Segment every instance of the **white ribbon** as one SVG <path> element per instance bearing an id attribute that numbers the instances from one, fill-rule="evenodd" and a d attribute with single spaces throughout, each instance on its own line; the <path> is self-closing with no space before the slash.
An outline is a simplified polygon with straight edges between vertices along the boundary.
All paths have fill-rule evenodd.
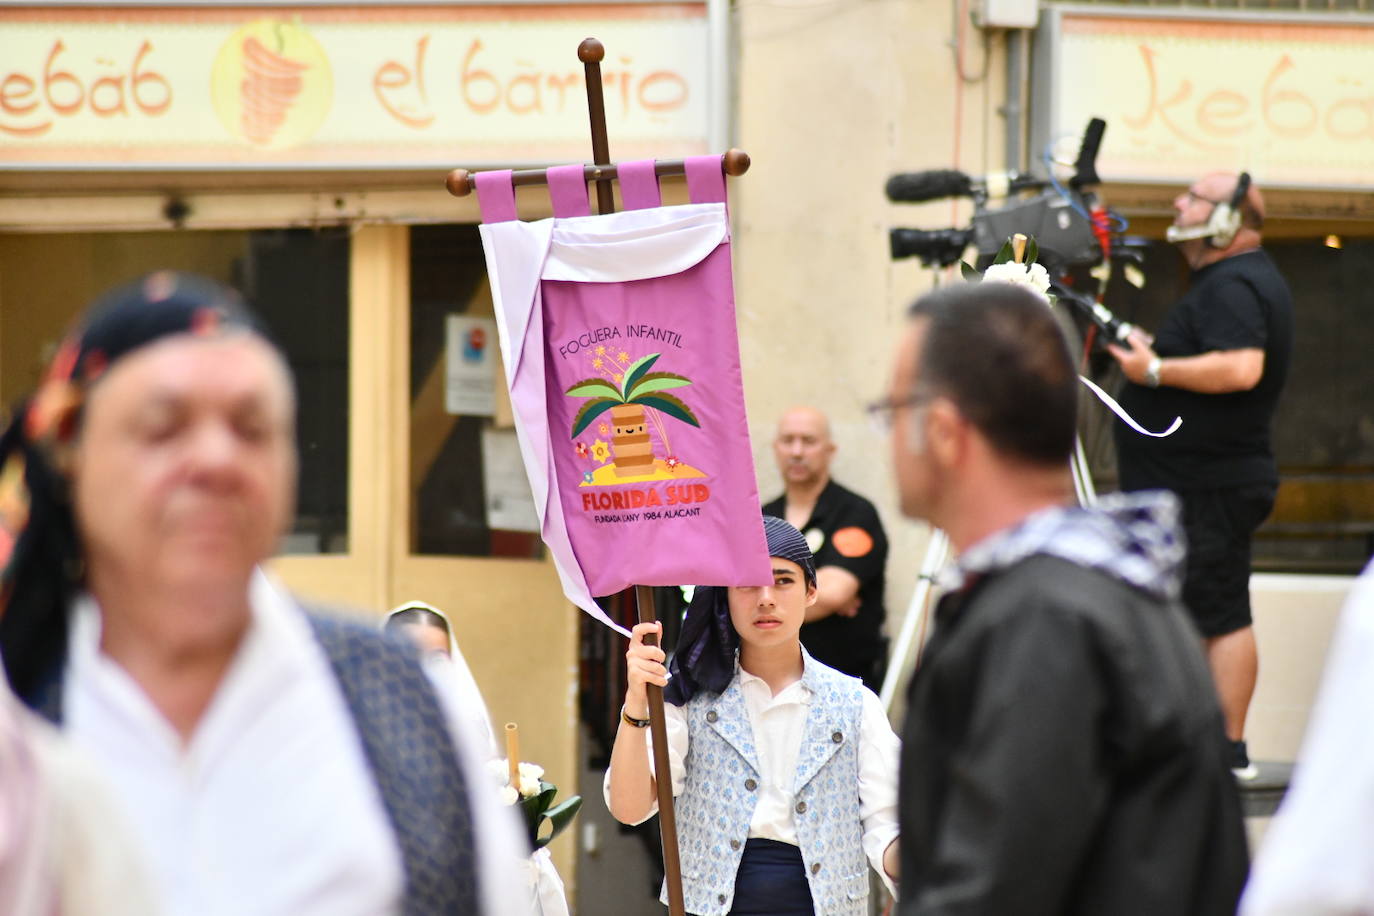
<path id="1" fill-rule="evenodd" d="M 1111 396 L 1089 379 L 1080 375 L 1079 380 L 1096 394 L 1101 401 L 1132 429 L 1143 435 L 1158 438 L 1170 436 L 1182 425 L 1181 417 L 1176 416 L 1171 425 L 1164 432 L 1150 432 L 1138 424 Z"/>

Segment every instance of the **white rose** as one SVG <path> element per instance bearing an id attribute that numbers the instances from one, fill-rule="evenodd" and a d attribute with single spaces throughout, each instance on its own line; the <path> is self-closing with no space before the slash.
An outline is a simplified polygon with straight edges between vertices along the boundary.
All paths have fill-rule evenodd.
<path id="1" fill-rule="evenodd" d="M 540 790 L 540 781 L 536 778 L 527 778 L 522 775 L 519 781 L 519 794 L 525 797 L 531 797 L 538 794 Z"/>
<path id="2" fill-rule="evenodd" d="M 527 778 L 537 780 L 542 778 L 545 771 L 541 766 L 527 762 L 521 762 L 518 767 L 520 776 L 522 780 Z"/>
<path id="3" fill-rule="evenodd" d="M 505 805 L 514 805 L 518 800 L 519 796 L 514 787 L 506 785 L 501 787 L 499 791 L 501 803 Z"/>
<path id="4" fill-rule="evenodd" d="M 493 780 L 499 784 L 504 784 L 508 781 L 509 775 L 508 763 L 505 760 L 493 759 L 488 761 L 486 765 L 488 773 Z"/>
<path id="5" fill-rule="evenodd" d="M 1026 265 L 1010 261 L 991 265 L 983 272 L 983 281 L 1005 282 L 1026 287 L 1034 291 L 1048 303 L 1049 277 L 1044 267 L 1039 264 Z"/>
<path id="6" fill-rule="evenodd" d="M 982 276 L 984 281 L 1019 283 L 1023 282 L 1025 272 L 1023 266 L 1012 261 L 1008 261 L 998 264 L 992 264 L 985 269 Z"/>

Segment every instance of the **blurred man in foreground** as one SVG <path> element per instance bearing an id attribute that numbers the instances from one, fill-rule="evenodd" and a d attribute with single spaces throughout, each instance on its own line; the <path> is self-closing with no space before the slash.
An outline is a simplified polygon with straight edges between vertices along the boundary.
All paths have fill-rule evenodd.
<path id="1" fill-rule="evenodd" d="M 43 383 L 0 440 L 1 569 L 0 646 L 9 677 L 21 699 L 52 720 L 101 768 L 131 822 L 166 912 L 176 914 L 505 913 L 512 906 L 508 878 L 522 849 L 513 819 L 498 810 L 479 770 L 468 766 L 415 656 L 370 629 L 310 614 L 258 569 L 290 522 L 296 474 L 294 396 L 287 364 L 232 292 L 200 278 L 159 272 L 101 300 L 60 349 Z"/>

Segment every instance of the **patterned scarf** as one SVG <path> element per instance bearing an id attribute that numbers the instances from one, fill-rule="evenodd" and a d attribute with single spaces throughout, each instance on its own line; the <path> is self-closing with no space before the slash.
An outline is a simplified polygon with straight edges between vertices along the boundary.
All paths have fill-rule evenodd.
<path id="1" fill-rule="evenodd" d="M 261 325 L 233 291 L 203 277 L 161 271 L 114 290 L 97 301 L 59 347 L 36 392 L 18 406 L 8 427 L 0 435 L 0 657 L 16 694 L 30 703 L 45 680 L 58 676 L 67 641 L 67 608 L 83 577 L 81 549 L 69 499 L 67 475 L 88 389 L 120 358 L 165 336 L 176 334 L 206 335 L 235 328 L 266 336 Z"/>
<path id="2" fill-rule="evenodd" d="M 739 645 L 739 637 L 730 618 L 727 587 L 701 586 L 695 589 L 674 654 L 669 666 L 671 676 L 664 692 L 665 701 L 681 706 L 688 702 L 699 689 L 717 695 L 727 687 L 734 674 L 735 658 Z M 770 556 L 789 560 L 802 568 L 808 587 L 816 584 L 814 557 L 804 537 L 794 526 L 780 518 L 765 515 L 762 520 Z"/>

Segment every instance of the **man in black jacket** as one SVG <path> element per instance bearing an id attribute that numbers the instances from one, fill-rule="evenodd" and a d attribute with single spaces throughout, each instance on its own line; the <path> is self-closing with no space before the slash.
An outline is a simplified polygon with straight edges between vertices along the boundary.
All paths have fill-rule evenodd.
<path id="1" fill-rule="evenodd" d="M 1203 655 L 1177 596 L 1183 549 L 1176 527 L 1177 504 L 1169 494 L 1116 497 L 1091 510 L 1074 507 L 1068 466 L 1076 418 L 1076 372 L 1051 312 L 1032 292 L 1009 284 L 987 282 L 938 292 L 915 303 L 886 408 L 893 414 L 894 459 L 903 512 L 944 529 L 961 557 L 937 612 L 938 627 L 910 687 L 903 739 L 900 810 L 902 845 L 900 909 L 902 916 L 967 914 L 1228 915 L 1234 912 L 1247 868 L 1246 842 L 1237 794 L 1227 763 L 1222 720 Z"/>

